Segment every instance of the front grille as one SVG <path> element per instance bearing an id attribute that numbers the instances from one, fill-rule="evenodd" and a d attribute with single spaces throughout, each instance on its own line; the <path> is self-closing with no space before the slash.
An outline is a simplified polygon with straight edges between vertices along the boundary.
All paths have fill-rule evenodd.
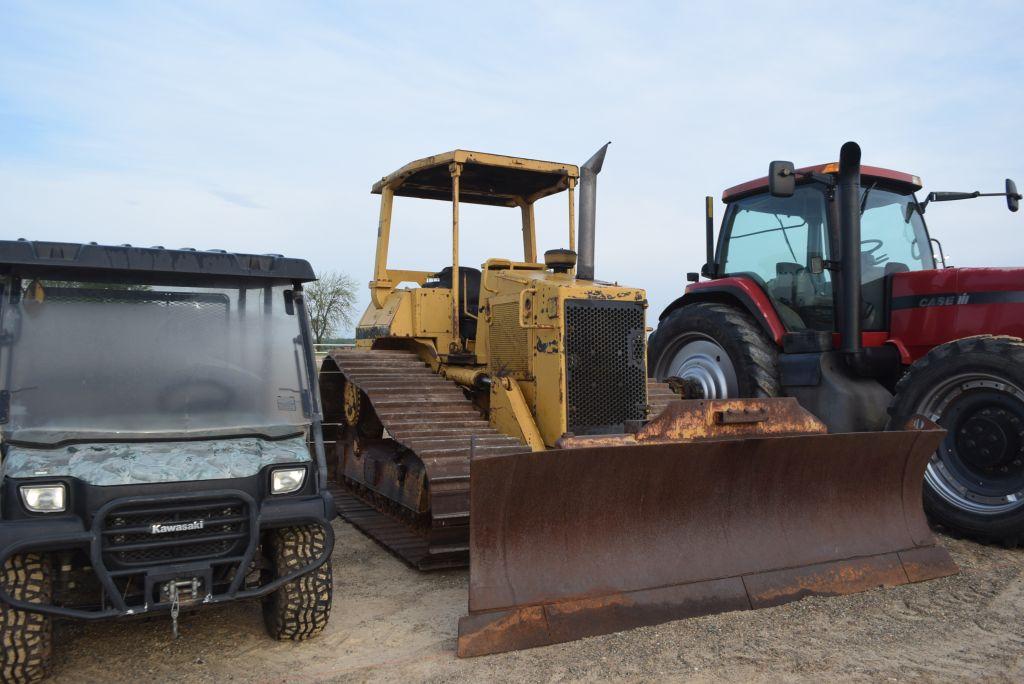
<path id="1" fill-rule="evenodd" d="M 565 306 L 565 343 L 567 374 L 567 430 L 577 435 L 624 433 L 626 421 L 642 421 L 645 417 L 647 398 L 644 332 L 644 311 L 641 303 L 585 300 L 567 300 Z"/>
<path id="2" fill-rule="evenodd" d="M 514 375 L 520 377 L 529 374 L 529 343 L 528 330 L 519 325 L 519 302 L 507 302 L 492 305 L 489 329 L 490 365 L 495 372 L 502 375 Z"/>
<path id="3" fill-rule="evenodd" d="M 214 559 L 241 554 L 246 548 L 249 538 L 250 523 L 248 505 L 239 498 L 221 497 L 217 499 L 178 501 L 164 505 L 145 504 L 117 506 L 105 515 L 101 532 L 104 559 L 109 563 L 120 566 L 148 565 Z"/>

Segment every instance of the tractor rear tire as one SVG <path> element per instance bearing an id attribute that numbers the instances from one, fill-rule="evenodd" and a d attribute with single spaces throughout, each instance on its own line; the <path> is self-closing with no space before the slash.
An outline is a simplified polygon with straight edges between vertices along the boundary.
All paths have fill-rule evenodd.
<path id="1" fill-rule="evenodd" d="M 913 415 L 922 414 L 946 429 L 948 434 L 927 467 L 923 489 L 924 509 L 932 521 L 956 535 L 1013 547 L 1024 544 L 1024 342 L 1016 337 L 981 335 L 952 341 L 936 347 L 912 365 L 896 386 L 895 397 L 890 407 L 889 429 L 901 429 Z"/>
<path id="2" fill-rule="evenodd" d="M 735 307 L 717 303 L 696 303 L 683 306 L 666 316 L 648 340 L 648 374 L 661 382 L 673 376 L 693 381 L 703 386 L 705 398 L 766 398 L 780 396 L 777 348 L 747 313 Z"/>
<path id="3" fill-rule="evenodd" d="M 23 611 L 0 603 L 0 682 L 35 682 L 44 678 L 49 669 L 52 646 L 52 618 L 45 614 Z M 7 560 L 2 569 L 2 581 L 5 589 L 13 598 L 32 603 L 50 604 L 52 599 L 52 578 L 50 560 L 47 555 L 35 553 L 27 553 L 13 556 Z"/>
<path id="4" fill-rule="evenodd" d="M 328 622 L 332 604 L 333 585 L 331 561 L 329 557 L 320 567 L 286 583 L 264 599 L 263 610 L 265 624 L 268 634 L 278 640 L 303 641 L 314 637 L 324 630 Z M 325 548 L 326 536 L 322 528 L 313 525 L 277 529 L 269 532 L 266 541 L 276 577 L 281 577 L 300 568 L 319 557 Z"/>

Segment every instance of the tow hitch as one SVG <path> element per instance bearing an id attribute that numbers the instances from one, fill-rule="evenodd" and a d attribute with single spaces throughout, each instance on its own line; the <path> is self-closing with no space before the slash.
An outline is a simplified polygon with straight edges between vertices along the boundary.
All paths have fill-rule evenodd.
<path id="1" fill-rule="evenodd" d="M 161 586 L 161 598 L 171 604 L 170 611 L 173 637 L 177 639 L 179 634 L 178 621 L 181 603 L 190 604 L 201 601 L 200 590 L 202 583 L 198 577 L 193 577 L 189 579 L 171 580 Z"/>

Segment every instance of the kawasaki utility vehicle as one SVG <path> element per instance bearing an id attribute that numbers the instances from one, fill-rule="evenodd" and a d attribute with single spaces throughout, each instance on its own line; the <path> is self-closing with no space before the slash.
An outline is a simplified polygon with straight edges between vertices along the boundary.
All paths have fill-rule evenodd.
<path id="1" fill-rule="evenodd" d="M 0 631 L 3 680 L 42 677 L 51 649 L 51 617 L 97 619 L 161 612 L 170 616 L 176 633 L 179 609 L 261 596 L 267 630 L 277 639 L 307 639 L 324 629 L 330 610 L 333 500 L 327 491 L 316 378 L 302 284 L 315 278 L 308 262 L 276 256 L 20 241 L 0 241 L 0 436 L 2 443 L 0 506 Z"/>

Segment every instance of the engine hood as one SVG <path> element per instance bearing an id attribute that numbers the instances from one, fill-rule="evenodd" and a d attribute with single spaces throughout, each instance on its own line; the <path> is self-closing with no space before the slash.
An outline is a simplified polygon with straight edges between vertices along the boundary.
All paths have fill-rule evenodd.
<path id="1" fill-rule="evenodd" d="M 72 444 L 54 448 L 31 448 L 11 445 L 2 467 L 3 476 L 18 478 L 57 476 L 73 477 L 89 484 L 102 486 L 242 478 L 252 476 L 268 465 L 312 461 L 303 435 L 281 440 L 250 438 L 173 442 Z"/>

